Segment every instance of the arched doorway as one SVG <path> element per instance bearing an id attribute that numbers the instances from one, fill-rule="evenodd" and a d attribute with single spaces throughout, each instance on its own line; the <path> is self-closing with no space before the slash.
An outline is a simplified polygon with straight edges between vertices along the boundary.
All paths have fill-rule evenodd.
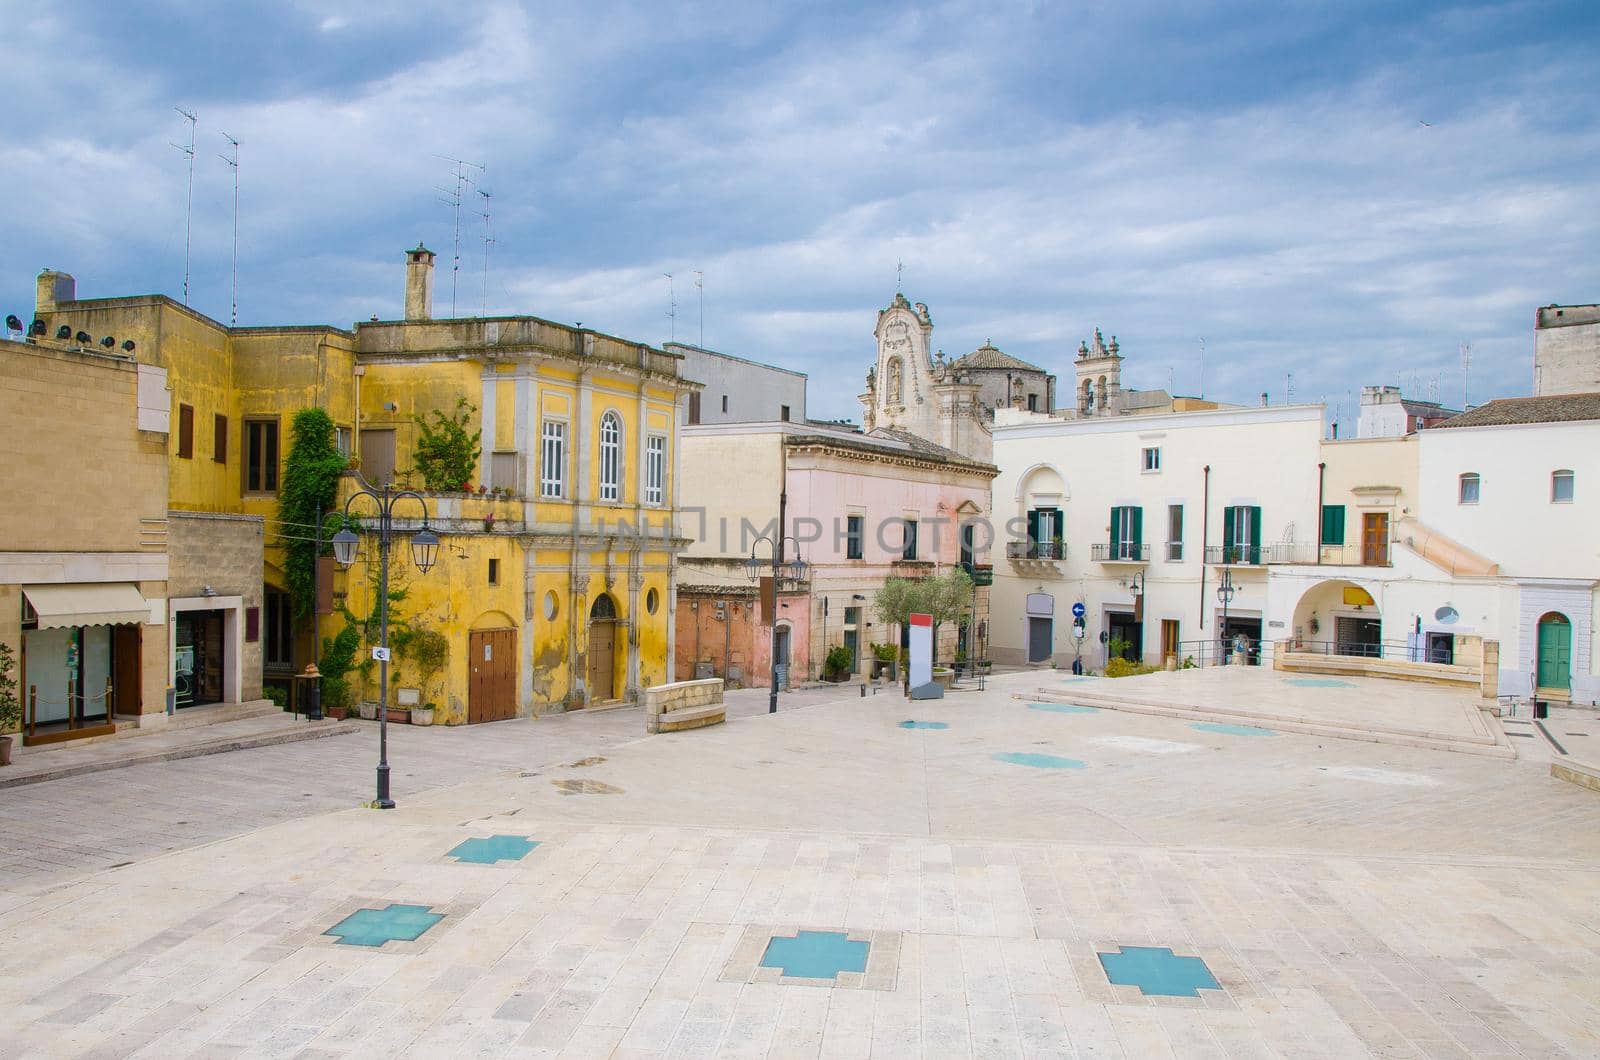
<path id="1" fill-rule="evenodd" d="M 589 701 L 597 703 L 615 698 L 615 649 L 617 617 L 614 601 L 609 594 L 602 593 L 595 598 L 589 617 L 588 648 L 588 677 Z"/>
<path id="2" fill-rule="evenodd" d="M 1316 583 L 1304 592 L 1295 608 L 1292 650 L 1363 657 L 1380 657 L 1383 653 L 1381 616 L 1371 591 L 1357 583 L 1340 578 Z"/>
<path id="3" fill-rule="evenodd" d="M 1558 612 L 1548 612 L 1539 619 L 1537 641 L 1536 681 L 1539 688 L 1570 690 L 1571 676 L 1571 623 L 1567 616 Z"/>

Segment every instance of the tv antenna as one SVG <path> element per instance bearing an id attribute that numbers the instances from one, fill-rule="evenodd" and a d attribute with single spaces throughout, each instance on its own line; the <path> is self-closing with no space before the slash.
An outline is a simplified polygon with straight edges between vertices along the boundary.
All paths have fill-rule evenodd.
<path id="1" fill-rule="evenodd" d="M 1286 372 L 1285 389 L 1285 405 L 1293 404 L 1292 400 L 1294 392 L 1293 381 L 1293 372 Z"/>
<path id="2" fill-rule="evenodd" d="M 221 159 L 231 167 L 233 175 L 233 240 L 232 263 L 232 303 L 231 326 L 237 326 L 238 289 L 237 278 L 237 271 L 239 236 L 239 216 L 238 203 L 239 181 L 239 141 L 223 131 L 222 135 L 232 147 L 232 155 L 219 155 Z"/>
<path id="3" fill-rule="evenodd" d="M 1467 411 L 1470 407 L 1469 396 L 1469 380 L 1471 357 L 1471 344 L 1464 340 L 1460 344 L 1460 352 L 1463 381 L 1463 411 Z"/>
<path id="4" fill-rule="evenodd" d="M 1200 362 L 1199 364 L 1200 372 L 1200 381 L 1198 398 L 1203 399 L 1204 395 L 1205 371 L 1205 349 L 1206 345 L 1204 337 L 1198 338 Z"/>
<path id="5" fill-rule="evenodd" d="M 466 187 L 475 182 L 467 170 L 475 169 L 482 173 L 487 169 L 484 165 L 439 154 L 433 156 L 454 164 L 455 188 L 435 187 L 446 196 L 441 201 L 452 208 L 454 217 L 451 317 L 456 317 L 458 277 L 460 266 L 461 209 Z"/>
<path id="6" fill-rule="evenodd" d="M 192 198 L 195 152 L 195 134 L 197 123 L 197 114 L 177 106 L 173 107 L 188 123 L 190 127 L 189 142 L 186 146 L 177 142 L 170 145 L 187 155 L 188 167 L 186 203 L 185 245 L 185 258 L 183 292 L 183 299 L 185 306 L 189 302 L 192 220 Z"/>
<path id="7" fill-rule="evenodd" d="M 669 288 L 669 306 L 667 314 L 669 321 L 669 341 L 675 341 L 675 321 L 676 315 L 675 286 L 673 274 L 664 272 L 664 277 L 668 280 Z"/>
<path id="8" fill-rule="evenodd" d="M 483 236 L 484 252 L 482 305 L 480 311 L 480 316 L 487 317 L 487 298 L 489 282 L 489 270 L 490 246 L 497 241 L 492 237 L 491 226 L 491 203 L 492 193 L 479 187 L 476 192 L 483 198 L 483 209 L 481 213 L 484 223 L 484 232 Z"/>
<path id="9" fill-rule="evenodd" d="M 704 349 L 704 312 L 703 289 L 703 271 L 695 268 L 694 273 L 698 304 L 698 346 Z"/>

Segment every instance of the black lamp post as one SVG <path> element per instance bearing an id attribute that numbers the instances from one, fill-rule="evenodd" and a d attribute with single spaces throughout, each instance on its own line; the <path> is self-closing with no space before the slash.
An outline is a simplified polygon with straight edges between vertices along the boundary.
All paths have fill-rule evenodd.
<path id="1" fill-rule="evenodd" d="M 1217 589 L 1217 596 L 1223 607 L 1223 615 L 1221 632 L 1222 654 L 1222 665 L 1228 665 L 1228 607 L 1235 594 L 1236 590 L 1232 580 L 1230 569 L 1224 568 L 1221 575 L 1221 582 Z"/>
<path id="2" fill-rule="evenodd" d="M 752 581 L 759 581 L 765 562 L 756 556 L 757 546 L 764 542 L 771 548 L 772 605 L 769 619 L 771 624 L 769 713 L 777 712 L 778 692 L 778 630 L 777 623 L 778 595 L 783 579 L 800 581 L 804 579 L 808 566 L 800 556 L 799 542 L 792 536 L 785 537 L 782 532 L 786 515 L 786 489 L 780 495 L 780 508 L 778 529 L 775 534 L 761 536 L 753 542 L 750 556 L 746 562 L 747 574 Z M 785 542 L 794 542 L 795 559 L 785 562 Z"/>
<path id="3" fill-rule="evenodd" d="M 423 510 L 423 527 L 411 536 L 412 559 L 418 570 L 425 574 L 436 562 L 440 543 L 437 535 L 428 527 L 426 503 L 421 496 L 410 490 L 392 490 L 386 483 L 379 491 L 363 490 L 355 492 L 348 500 L 345 509 L 346 526 L 334 535 L 331 542 L 336 561 L 346 569 L 355 562 L 360 539 L 349 528 L 350 507 L 357 498 L 368 497 L 377 503 L 379 522 L 379 557 L 380 573 L 378 591 L 380 630 L 380 650 L 377 654 L 380 667 L 380 702 L 379 706 L 380 744 L 376 780 L 377 797 L 374 805 L 380 809 L 394 808 L 395 804 L 390 796 L 389 768 L 386 752 L 387 697 L 389 656 L 388 641 L 388 601 L 387 596 L 389 552 L 393 533 L 392 516 L 394 505 L 403 498 L 413 498 Z"/>

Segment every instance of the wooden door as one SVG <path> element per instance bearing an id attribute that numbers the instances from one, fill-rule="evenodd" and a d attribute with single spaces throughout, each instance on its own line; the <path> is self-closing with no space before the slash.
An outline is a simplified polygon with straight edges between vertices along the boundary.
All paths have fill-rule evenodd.
<path id="1" fill-rule="evenodd" d="M 1161 658 L 1164 665 L 1167 656 L 1176 656 L 1179 650 L 1178 646 L 1180 637 L 1178 620 L 1162 620 L 1161 627 Z"/>
<path id="2" fill-rule="evenodd" d="M 371 485 L 380 485 L 393 481 L 396 463 L 396 431 L 392 429 L 366 429 L 361 432 L 360 443 L 361 474 Z"/>
<path id="3" fill-rule="evenodd" d="M 515 684 L 516 670 L 515 658 L 516 634 L 512 629 L 474 631 L 469 634 L 469 685 L 468 724 L 504 720 L 516 717 L 517 704 Z"/>
<path id="4" fill-rule="evenodd" d="M 1545 616 L 1539 622 L 1538 633 L 1537 685 L 1541 688 L 1566 689 L 1570 687 L 1571 625 L 1564 616 L 1552 613 Z"/>
<path id="5" fill-rule="evenodd" d="M 614 619 L 597 619 L 592 620 L 589 627 L 588 650 L 588 684 L 591 702 L 600 702 L 614 699 L 615 630 L 616 624 Z"/>
<path id="6" fill-rule="evenodd" d="M 113 709 L 116 714 L 135 715 L 141 713 L 142 691 L 141 627 L 132 625 L 112 626 L 113 646 Z"/>
<path id="7" fill-rule="evenodd" d="M 1389 562 L 1389 513 L 1364 513 L 1362 533 L 1362 565 L 1386 566 Z"/>

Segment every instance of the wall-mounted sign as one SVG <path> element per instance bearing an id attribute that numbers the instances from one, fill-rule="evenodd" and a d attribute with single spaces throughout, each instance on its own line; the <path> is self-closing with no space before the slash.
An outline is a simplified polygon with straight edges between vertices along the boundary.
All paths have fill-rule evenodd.
<path id="1" fill-rule="evenodd" d="M 1459 614 L 1457 610 L 1447 604 L 1436 609 L 1434 617 L 1436 621 L 1442 624 L 1448 625 L 1453 624 L 1459 620 Z"/>
<path id="2" fill-rule="evenodd" d="M 1045 593 L 1032 593 L 1027 595 L 1025 603 L 1025 613 L 1030 616 L 1041 617 L 1052 617 L 1054 613 L 1054 599 L 1052 595 Z"/>
<path id="3" fill-rule="evenodd" d="M 373 660 L 379 662 L 386 662 L 390 661 L 391 655 L 391 649 L 385 647 L 375 646 L 371 650 L 371 655 Z"/>

